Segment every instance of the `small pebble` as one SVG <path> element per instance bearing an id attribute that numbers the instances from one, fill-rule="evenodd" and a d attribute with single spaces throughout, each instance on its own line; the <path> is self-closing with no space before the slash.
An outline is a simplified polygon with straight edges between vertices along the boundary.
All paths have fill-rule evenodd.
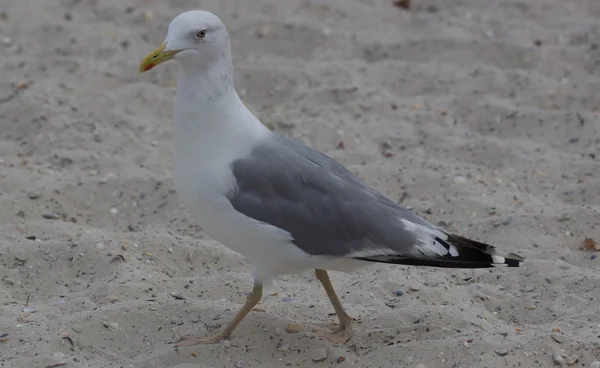
<path id="1" fill-rule="evenodd" d="M 225 348 L 230 348 L 231 345 L 229 340 L 222 340 L 218 343 L 220 344 Z"/>
<path id="2" fill-rule="evenodd" d="M 420 289 L 420 287 L 416 285 L 412 285 L 408 288 L 412 291 L 419 291 Z"/>
<path id="3" fill-rule="evenodd" d="M 505 218 L 494 222 L 492 225 L 494 227 L 498 227 L 502 225 L 503 226 L 507 226 L 512 222 L 513 218 L 512 216 L 509 216 Z"/>
<path id="4" fill-rule="evenodd" d="M 112 215 L 116 215 L 118 213 L 118 209 L 113 207 L 114 208 L 112 208 L 109 210 Z"/>
<path id="5" fill-rule="evenodd" d="M 574 356 L 568 356 L 566 360 L 568 366 L 571 366 L 577 363 L 578 361 L 578 357 Z"/>
<path id="6" fill-rule="evenodd" d="M 23 312 L 30 313 L 35 313 L 37 310 L 37 308 L 33 306 L 27 306 L 23 308 Z"/>
<path id="7" fill-rule="evenodd" d="M 291 297 L 284 297 L 282 300 L 282 301 L 287 303 L 291 302 L 295 302 L 295 299 Z"/>
<path id="8" fill-rule="evenodd" d="M 560 365 L 563 366 L 567 363 L 566 362 L 565 360 L 559 352 L 555 352 L 553 355 L 553 359 L 555 363 Z"/>
<path id="9" fill-rule="evenodd" d="M 287 325 L 286 330 L 288 333 L 293 334 L 301 332 L 302 328 L 300 324 L 295 323 L 291 323 Z"/>
<path id="10" fill-rule="evenodd" d="M 397 296 L 403 296 L 404 292 L 401 290 L 396 290 L 395 293 Z"/>
<path id="11" fill-rule="evenodd" d="M 286 352 L 290 350 L 290 346 L 286 344 L 282 344 L 284 345 L 280 345 L 277 349 L 277 350 L 282 352 Z"/>
<path id="12" fill-rule="evenodd" d="M 535 288 L 535 286 L 533 285 L 526 285 L 522 287 L 521 291 L 526 292 L 532 292 Z"/>
<path id="13" fill-rule="evenodd" d="M 463 176 L 457 176 L 454 178 L 454 182 L 457 184 L 462 184 L 466 183 L 467 179 Z"/>
<path id="14" fill-rule="evenodd" d="M 152 10 L 145 10 L 144 13 L 144 18 L 146 22 L 150 22 L 154 17 L 154 14 Z"/>
<path id="15" fill-rule="evenodd" d="M 319 361 L 324 361 L 327 357 L 327 350 L 323 348 L 316 348 L 310 352 L 310 358 L 314 361 L 318 362 Z"/>
<path id="16" fill-rule="evenodd" d="M 554 333 L 552 334 L 551 335 L 552 339 L 557 342 L 560 343 L 564 342 L 564 338 L 563 336 L 559 334 Z"/>
<path id="17" fill-rule="evenodd" d="M 308 331 L 307 330 L 304 334 L 304 338 L 305 337 L 309 339 L 314 339 L 316 336 L 316 334 L 312 332 Z"/>
<path id="18" fill-rule="evenodd" d="M 29 199 L 33 200 L 38 199 L 41 195 L 40 193 L 34 192 L 28 192 L 27 195 Z"/>
<path id="19" fill-rule="evenodd" d="M 102 325 L 110 330 L 111 329 L 115 329 L 119 328 L 119 324 L 115 322 L 110 322 L 102 321 Z"/>
<path id="20" fill-rule="evenodd" d="M 505 348 L 500 348 L 495 351 L 499 356 L 506 356 L 508 354 L 508 350 Z"/>
<path id="21" fill-rule="evenodd" d="M 241 368 L 245 367 L 245 362 L 243 360 L 239 360 L 235 362 L 234 365 L 235 368 Z"/>

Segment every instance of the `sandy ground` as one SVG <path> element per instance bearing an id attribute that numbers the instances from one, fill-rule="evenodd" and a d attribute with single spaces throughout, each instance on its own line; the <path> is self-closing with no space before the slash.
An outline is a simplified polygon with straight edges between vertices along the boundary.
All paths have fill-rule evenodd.
<path id="1" fill-rule="evenodd" d="M 205 0 L 2 0 L 0 12 L 0 367 L 45 367 L 63 363 L 68 367 L 454 367 L 550 367 L 559 364 L 593 368 L 600 357 L 600 259 L 579 247 L 586 236 L 600 241 L 600 6 L 598 0 L 414 0 L 410 12 L 392 5 L 392 0 Z M 239 92 L 250 108 L 273 130 L 299 138 L 346 164 L 369 184 L 451 230 L 495 244 L 528 258 L 523 268 L 467 271 L 374 265 L 352 274 L 331 274 L 348 312 L 357 319 L 354 338 L 345 346 L 334 346 L 306 333 L 288 334 L 285 327 L 292 322 L 333 323 L 336 317 L 323 291 L 311 273 L 281 278 L 238 329 L 230 345 L 198 346 L 175 350 L 169 342 L 182 334 L 210 334 L 229 321 L 251 287 L 250 268 L 242 257 L 206 237 L 177 200 L 171 176 L 172 99 L 178 66 L 172 62 L 141 76 L 137 72 L 138 61 L 163 40 L 168 22 L 178 13 L 199 7 L 218 13 L 231 31 Z"/>

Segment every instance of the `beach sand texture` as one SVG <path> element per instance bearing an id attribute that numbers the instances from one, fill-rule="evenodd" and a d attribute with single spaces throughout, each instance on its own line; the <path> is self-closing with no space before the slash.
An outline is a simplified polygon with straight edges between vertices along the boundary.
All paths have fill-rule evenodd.
<path id="1" fill-rule="evenodd" d="M 0 9 L 0 367 L 46 367 L 65 362 L 67 367 L 431 367 L 552 367 L 558 364 L 589 368 L 600 356 L 600 261 L 595 252 L 580 249 L 585 238 L 600 239 L 600 0 L 413 0 L 410 11 L 393 5 L 393 0 L 200 0 L 3 0 Z M 334 323 L 333 308 L 312 272 L 280 278 L 235 332 L 230 344 L 174 348 L 168 343 L 185 334 L 210 335 L 230 320 L 252 287 L 251 270 L 245 259 L 205 236 L 174 193 L 171 168 L 172 102 L 179 65 L 172 61 L 140 76 L 136 69 L 141 58 L 163 41 L 169 21 L 179 13 L 197 8 L 213 11 L 223 19 L 231 34 L 238 92 L 252 111 L 275 131 L 297 138 L 337 159 L 372 186 L 438 225 L 524 256 L 527 262 L 519 269 L 450 270 L 376 264 L 350 274 L 332 273 L 332 280 L 348 312 L 357 319 L 352 341 L 337 347 L 304 332 L 289 334 L 288 323 Z"/>

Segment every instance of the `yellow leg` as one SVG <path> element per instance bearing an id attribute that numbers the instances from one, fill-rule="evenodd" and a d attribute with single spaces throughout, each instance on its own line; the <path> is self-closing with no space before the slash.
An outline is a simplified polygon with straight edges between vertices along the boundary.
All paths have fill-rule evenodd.
<path id="1" fill-rule="evenodd" d="M 330 342 L 338 344 L 342 344 L 346 342 L 351 338 L 352 332 L 352 319 L 345 311 L 333 287 L 326 270 L 315 269 L 315 274 L 317 278 L 323 286 L 334 308 L 339 320 L 339 327 L 328 333 L 320 333 L 320 335 Z"/>
<path id="2" fill-rule="evenodd" d="M 245 317 L 256 305 L 261 300 L 262 296 L 263 285 L 255 282 L 252 292 L 248 295 L 245 303 L 235 317 L 223 331 L 216 336 L 208 337 L 184 337 L 178 340 L 175 346 L 179 347 L 184 346 L 188 346 L 200 344 L 212 344 L 217 343 L 223 340 L 227 340 L 238 325 Z"/>

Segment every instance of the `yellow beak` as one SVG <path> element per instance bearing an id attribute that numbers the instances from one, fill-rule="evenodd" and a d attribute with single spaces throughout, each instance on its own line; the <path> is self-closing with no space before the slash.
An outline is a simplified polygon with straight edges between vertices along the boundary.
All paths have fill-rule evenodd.
<path id="1" fill-rule="evenodd" d="M 180 50 L 173 50 L 165 51 L 166 43 L 163 43 L 162 45 L 151 52 L 141 61 L 138 72 L 142 73 L 151 69 L 157 65 L 169 60 L 173 58 Z"/>

